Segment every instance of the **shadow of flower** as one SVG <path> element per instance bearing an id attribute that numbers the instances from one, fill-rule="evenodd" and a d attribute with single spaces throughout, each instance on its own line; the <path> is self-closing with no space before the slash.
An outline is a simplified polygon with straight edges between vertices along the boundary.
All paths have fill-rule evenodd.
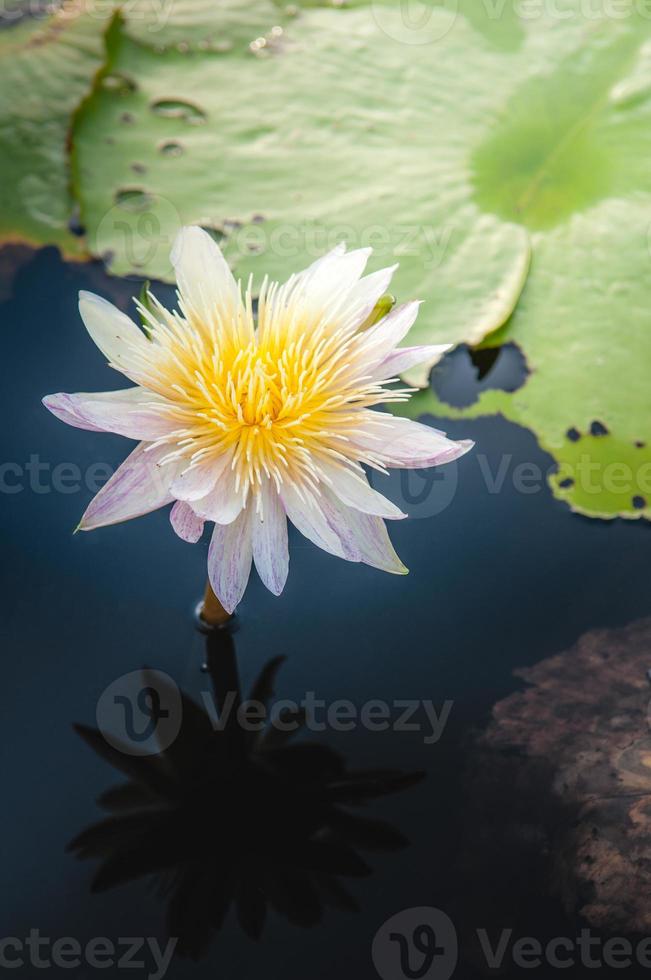
<path id="1" fill-rule="evenodd" d="M 305 741 L 294 743 L 292 737 L 306 720 L 298 711 L 278 712 L 278 722 L 259 731 L 246 730 L 238 718 L 241 695 L 232 635 L 227 631 L 216 631 L 207 637 L 207 670 L 212 682 L 219 722 L 182 693 L 182 722 L 179 734 L 170 746 L 156 755 L 138 756 L 108 744 L 99 730 L 81 725 L 74 726 L 83 740 L 109 764 L 128 777 L 128 781 L 101 794 L 97 803 L 111 815 L 81 832 L 68 847 L 80 857 L 101 861 L 91 886 L 94 893 L 149 875 L 168 902 L 167 926 L 170 936 L 178 937 L 177 953 L 198 959 L 206 952 L 215 931 L 220 929 L 232 904 L 244 933 L 256 940 L 262 935 L 268 905 L 298 926 L 308 927 L 320 922 L 325 905 L 353 911 L 358 905 L 340 879 L 365 877 L 372 872 L 358 851 L 393 851 L 408 843 L 399 831 L 388 823 L 353 812 L 372 799 L 403 790 L 421 780 L 424 774 L 385 770 L 349 770 L 343 757 L 329 747 Z M 250 700 L 268 706 L 273 702 L 275 677 L 284 658 L 280 657 L 268 661 L 252 688 Z"/>

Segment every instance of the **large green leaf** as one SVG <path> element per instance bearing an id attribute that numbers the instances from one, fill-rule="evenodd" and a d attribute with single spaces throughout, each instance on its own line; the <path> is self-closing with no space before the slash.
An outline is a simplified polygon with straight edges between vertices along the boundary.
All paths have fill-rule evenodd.
<path id="1" fill-rule="evenodd" d="M 87 255 L 84 240 L 70 231 L 69 224 L 75 204 L 70 192 L 68 145 L 73 114 L 89 92 L 105 56 L 104 33 L 114 12 L 121 10 L 125 33 L 159 52 L 172 47 L 182 50 L 247 50 L 250 42 L 288 20 L 288 15 L 271 0 L 132 0 L 123 6 L 116 0 L 84 3 L 71 0 L 52 13 L 46 15 L 47 4 L 19 2 L 6 5 L 0 24 L 0 240 L 58 244 L 68 255 Z M 129 80 L 116 80 L 116 96 Z"/>
<path id="2" fill-rule="evenodd" d="M 103 32 L 108 14 L 93 5 L 85 13 L 83 4 L 71 4 L 42 19 L 27 18 L 0 31 L 0 240 L 56 243 L 68 254 L 79 254 L 83 248 L 67 227 L 74 207 L 69 188 L 67 144 L 72 113 L 81 99 L 91 88 L 94 74 L 100 67 L 104 53 Z"/>
<path id="3" fill-rule="evenodd" d="M 531 372 L 523 387 L 515 393 L 488 391 L 470 408 L 454 413 L 430 392 L 417 397 L 407 411 L 466 416 L 499 413 L 532 429 L 560 466 L 550 479 L 553 492 L 578 512 L 592 516 L 651 517 L 651 393 L 648 368 L 651 363 L 651 167 L 651 50 L 648 21 L 630 21 L 618 25 L 604 24 L 583 42 L 572 57 L 518 90 L 507 105 L 497 128 L 473 154 L 476 197 L 484 206 L 510 220 L 520 220 L 532 230 L 533 260 L 531 274 L 512 319 L 489 343 L 513 340 L 524 350 Z"/>
<path id="4" fill-rule="evenodd" d="M 449 10 L 434 6 L 423 31 L 438 23 L 445 36 L 441 43 L 409 44 L 395 38 L 405 29 L 401 10 L 377 5 L 355 9 L 303 11 L 259 51 L 227 54 L 168 52 L 162 56 L 122 34 L 111 44 L 106 72 L 76 122 L 74 148 L 75 184 L 93 252 L 106 257 L 113 272 L 170 278 L 169 245 L 179 223 L 198 222 L 217 230 L 230 262 L 241 275 L 285 277 L 343 237 L 352 245 L 374 244 L 376 265 L 401 261 L 395 285 L 399 295 L 426 299 L 420 330 L 429 340 L 476 341 L 509 317 L 525 280 L 529 257 L 528 233 L 516 224 L 484 212 L 474 200 L 468 169 L 468 150 L 488 136 L 495 111 L 513 88 L 526 60 L 522 56 L 505 62 L 503 52 L 459 15 L 450 26 Z"/>
<path id="5" fill-rule="evenodd" d="M 651 364 L 651 255 L 649 249 L 651 208 L 640 196 L 628 201 L 611 199 L 534 239 L 534 265 L 514 315 L 504 329 L 484 343 L 496 344 L 506 339 L 517 342 L 526 354 L 530 372 L 523 386 L 513 393 L 488 389 L 472 406 L 458 411 L 445 404 L 430 390 L 416 394 L 403 410 L 413 417 L 426 412 L 447 417 L 472 417 L 498 413 L 535 431 L 540 443 L 560 465 L 549 481 L 555 494 L 580 513 L 608 518 L 618 516 L 651 518 L 651 387 L 648 368 Z"/>
<path id="6" fill-rule="evenodd" d="M 272 0 L 132 0 L 123 9 L 125 32 L 129 37 L 160 52 L 173 48 L 183 53 L 188 51 L 237 52 L 246 51 L 251 43 L 261 38 L 277 36 L 277 29 L 294 16 L 284 4 L 277 4 Z"/>
<path id="7" fill-rule="evenodd" d="M 554 492 L 584 514 L 650 516 L 648 429 L 651 403 L 643 373 L 651 352 L 648 314 L 651 208 L 651 19 L 641 0 L 587 7 L 581 0 L 515 5 L 497 0 L 428 0 L 415 8 L 387 0 L 351 0 L 350 9 L 288 9 L 263 0 L 246 7 L 238 0 L 218 5 L 198 0 L 133 0 L 108 38 L 105 67 L 74 121 L 73 181 L 93 254 L 102 255 L 114 272 L 170 278 L 168 250 L 179 223 L 198 222 L 214 229 L 238 274 L 283 278 L 342 237 L 352 245 L 373 244 L 377 265 L 400 260 L 395 291 L 427 300 L 409 342 L 513 340 L 522 347 L 532 372 L 523 388 L 513 394 L 487 391 L 465 416 L 498 412 L 532 429 L 562 467 L 551 480 Z M 411 410 L 455 414 L 430 393 L 417 397 Z M 410 372 L 409 381 L 425 384 L 426 370 Z M 533 261 L 526 287 L 518 303 L 533 248 Z M 53 207 L 60 198 L 41 195 Z"/>

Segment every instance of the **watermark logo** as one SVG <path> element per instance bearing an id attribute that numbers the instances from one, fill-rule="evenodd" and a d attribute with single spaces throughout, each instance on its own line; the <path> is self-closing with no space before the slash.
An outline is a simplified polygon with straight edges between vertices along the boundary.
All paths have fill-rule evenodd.
<path id="1" fill-rule="evenodd" d="M 458 469 L 456 461 L 443 466 L 420 469 L 391 469 L 387 475 L 374 471 L 369 472 L 369 481 L 372 487 L 395 503 L 413 519 L 429 518 L 440 514 L 452 504 L 458 488 Z"/>
<path id="2" fill-rule="evenodd" d="M 372 946 L 372 959 L 375 967 L 382 980 L 450 980 L 457 966 L 458 947 L 456 930 L 450 918 L 442 911 L 432 907 L 418 907 L 401 911 L 385 922 L 375 935 Z"/>
<path id="3" fill-rule="evenodd" d="M 182 699 L 178 687 L 169 675 L 157 670 L 143 669 L 121 676 L 107 687 L 98 701 L 96 716 L 98 727 L 106 741 L 115 748 L 124 753 L 137 756 L 146 756 L 159 753 L 171 745 L 179 733 L 182 719 Z"/>
<path id="4" fill-rule="evenodd" d="M 178 211 L 171 201 L 159 195 L 151 194 L 134 185 L 118 192 L 116 203 L 101 219 L 91 241 L 91 248 L 94 253 L 103 257 L 109 265 L 117 252 L 121 257 L 122 263 L 127 263 L 133 275 L 138 275 L 139 271 L 155 267 L 159 278 L 173 278 L 170 254 L 175 235 L 182 223 Z"/>
<path id="5" fill-rule="evenodd" d="M 577 936 L 554 936 L 541 939 L 531 936 L 517 936 L 512 927 L 490 932 L 484 928 L 477 928 L 466 938 L 472 949 L 471 960 L 483 962 L 489 971 L 500 971 L 511 967 L 528 970 L 544 967 L 556 970 L 564 970 L 576 966 L 592 969 L 623 969 L 639 966 L 647 970 L 651 969 L 651 937 L 644 937 L 633 942 L 624 937 L 611 936 L 606 938 L 583 927 Z M 458 958 L 458 941 L 455 926 L 445 912 L 429 907 L 418 907 L 401 911 L 387 920 L 378 931 L 372 943 L 372 959 L 379 976 L 385 980 L 450 980 L 456 969 Z"/>
<path id="6" fill-rule="evenodd" d="M 452 29 L 458 16 L 459 0 L 418 0 L 401 0 L 395 5 L 382 0 L 373 0 L 372 9 L 373 19 L 385 35 L 401 43 L 411 45 L 426 45 L 442 40 Z"/>

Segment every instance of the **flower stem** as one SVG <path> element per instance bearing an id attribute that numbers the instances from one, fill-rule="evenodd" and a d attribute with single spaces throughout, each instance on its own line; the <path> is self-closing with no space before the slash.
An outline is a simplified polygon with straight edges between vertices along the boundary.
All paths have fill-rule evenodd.
<path id="1" fill-rule="evenodd" d="M 200 613 L 200 617 L 208 626 L 215 627 L 223 625 L 231 619 L 231 615 L 224 608 L 215 594 L 211 586 L 209 581 L 207 581 L 205 591 L 204 598 Z"/>

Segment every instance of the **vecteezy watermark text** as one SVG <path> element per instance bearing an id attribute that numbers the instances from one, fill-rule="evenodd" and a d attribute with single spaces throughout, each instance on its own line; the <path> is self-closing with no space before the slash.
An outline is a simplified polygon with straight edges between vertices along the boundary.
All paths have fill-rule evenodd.
<path id="1" fill-rule="evenodd" d="M 485 489 L 492 496 L 508 490 L 526 496 L 544 491 L 551 476 L 561 486 L 575 486 L 582 494 L 594 496 L 602 492 L 651 498 L 651 461 L 645 460 L 635 467 L 614 458 L 605 461 L 587 451 L 577 454 L 575 461 L 541 466 L 538 462 L 516 459 L 509 453 L 489 458 L 485 453 L 474 452 L 461 462 L 466 467 L 477 466 Z M 26 461 L 0 461 L 0 494 L 11 496 L 27 491 L 41 495 L 56 493 L 67 495 L 83 492 L 97 493 L 117 468 L 106 461 L 96 461 L 84 468 L 73 462 L 43 460 L 38 453 L 32 453 Z M 388 476 L 369 470 L 371 485 L 400 505 L 413 518 L 430 517 L 446 509 L 455 497 L 458 483 L 458 462 L 452 462 L 444 466 L 420 470 L 391 470 Z M 160 471 L 152 465 L 151 480 L 161 479 Z"/>
<path id="2" fill-rule="evenodd" d="M 490 971 L 497 971 L 512 967 L 527 970 L 546 968 L 562 970 L 578 966 L 590 969 L 625 969 L 636 965 L 651 971 L 651 937 L 644 937 L 633 942 L 625 937 L 601 937 L 588 928 L 583 928 L 575 936 L 556 936 L 542 940 L 533 936 L 517 936 L 512 928 L 490 931 L 485 928 L 476 928 L 465 941 L 476 948 L 466 950 L 473 961 L 482 960 Z M 421 980 L 450 980 L 455 974 L 459 956 L 457 931 L 453 922 L 442 910 L 431 907 L 416 907 L 403 910 L 390 917 L 378 930 L 373 940 L 371 953 L 374 966 L 382 980 L 404 980 L 417 977 Z"/>
<path id="3" fill-rule="evenodd" d="M 41 935 L 39 929 L 33 927 L 26 938 L 6 937 L 0 939 L 0 970 L 13 970 L 29 965 L 37 969 L 78 969 L 83 966 L 99 970 L 110 968 L 138 970 L 149 980 L 162 980 L 168 970 L 177 942 L 176 938 L 169 939 L 164 947 L 154 937 L 121 937 L 114 941 L 106 937 L 94 937 L 83 944 L 75 937 L 61 937 L 54 939 Z"/>
<path id="4" fill-rule="evenodd" d="M 268 724 L 282 732 L 292 732 L 303 726 L 311 732 L 348 732 L 360 727 L 371 732 L 423 732 L 423 743 L 430 745 L 439 742 L 449 719 L 454 702 L 446 699 L 438 709 L 431 700 L 417 699 L 401 699 L 390 702 L 379 699 L 368 700 L 359 706 L 347 699 L 338 699 L 331 702 L 316 697 L 316 692 L 309 691 L 298 701 L 283 699 L 275 702 L 270 709 L 260 702 L 250 699 L 239 704 L 233 691 L 226 697 L 221 712 L 217 713 L 212 695 L 203 691 L 202 698 L 205 709 L 216 729 L 223 728 L 235 712 L 236 722 L 242 729 L 254 732 L 261 730 Z"/>
<path id="5" fill-rule="evenodd" d="M 502 22 L 520 24 L 524 27 L 532 24 L 577 21 L 590 25 L 600 21 L 621 21 L 634 18 L 651 21 L 651 0 L 531 0 L 473 0 L 475 16 L 488 24 Z M 463 21 L 466 11 L 459 0 L 399 0 L 394 4 L 388 4 L 382 0 L 371 0 L 371 13 L 377 25 L 387 37 L 407 45 L 418 46 L 440 42 L 454 29 L 459 19 Z"/>
<path id="6" fill-rule="evenodd" d="M 241 700 L 235 692 L 227 692 L 219 710 L 212 692 L 203 690 L 199 695 L 205 711 L 215 731 L 234 725 L 247 732 L 258 732 L 269 726 L 283 733 L 291 733 L 303 728 L 312 733 L 334 732 L 343 733 L 362 728 L 370 732 L 419 733 L 425 745 L 434 745 L 440 740 L 448 723 L 454 702 L 446 699 L 436 706 L 430 699 L 368 700 L 358 705 L 347 699 L 326 700 L 310 690 L 298 699 L 280 699 L 269 706 L 256 699 Z M 98 726 L 107 742 L 126 754 L 142 756 L 156 754 L 172 744 L 181 730 L 183 706 L 180 691 L 172 678 L 162 671 L 144 669 L 131 672 L 116 679 L 104 690 L 97 704 L 96 717 Z"/>

